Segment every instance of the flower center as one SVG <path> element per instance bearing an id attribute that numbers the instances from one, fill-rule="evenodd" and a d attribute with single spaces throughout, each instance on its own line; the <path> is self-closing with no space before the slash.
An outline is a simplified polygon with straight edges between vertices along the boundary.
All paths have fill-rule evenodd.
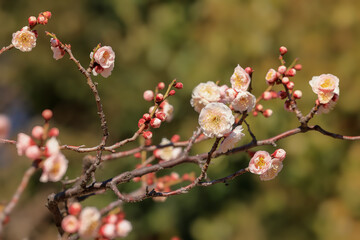
<path id="1" fill-rule="evenodd" d="M 52 172 L 50 173 L 55 175 L 58 174 L 59 170 L 60 170 L 61 164 L 58 162 L 54 163 L 54 164 L 50 172 Z"/>
<path id="2" fill-rule="evenodd" d="M 266 165 L 266 163 L 264 159 L 265 159 L 263 156 L 259 156 L 257 159 L 256 163 L 256 167 L 261 169 L 262 168 Z"/>
<path id="3" fill-rule="evenodd" d="M 332 83 L 331 79 L 325 79 L 320 86 L 323 88 L 329 88 L 333 86 L 333 81 Z"/>

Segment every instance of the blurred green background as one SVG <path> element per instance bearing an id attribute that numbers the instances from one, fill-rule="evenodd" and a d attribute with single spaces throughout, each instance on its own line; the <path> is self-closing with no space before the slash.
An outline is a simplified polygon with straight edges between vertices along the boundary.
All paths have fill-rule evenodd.
<path id="1" fill-rule="evenodd" d="M 7 46 L 11 41 L 11 34 L 27 24 L 27 17 L 49 9 L 54 14 L 48 25 L 36 27 L 39 33 L 36 47 L 29 53 L 23 53 L 15 49 L 0 56 L 0 112 L 10 116 L 12 123 L 11 140 L 20 132 L 29 133 L 34 125 L 42 123 L 40 116 L 42 109 L 49 108 L 54 111 L 53 125 L 60 129 L 60 140 L 62 144 L 95 146 L 100 140 L 101 134 L 94 98 L 83 77 L 67 56 L 57 61 L 53 60 L 48 38 L 43 30 L 55 33 L 63 43 L 71 43 L 74 54 L 84 66 L 88 65 L 90 52 L 99 43 L 112 46 L 116 54 L 115 69 L 109 78 L 96 77 L 110 132 L 109 144 L 131 136 L 137 128 L 137 121 L 150 105 L 142 99 L 143 90 L 154 88 L 159 81 L 169 82 L 176 77 L 185 87 L 169 100 L 175 107 L 174 120 L 154 132 L 154 143 L 159 143 L 162 137 L 169 137 L 178 132 L 183 140 L 190 137 L 197 124 L 198 115 L 190 106 L 191 91 L 199 82 L 216 81 L 227 85 L 236 65 L 251 66 L 255 71 L 253 77 L 254 94 L 258 96 L 266 87 L 264 78 L 267 70 L 278 66 L 278 48 L 282 45 L 288 46 L 287 63 L 299 56 L 303 68 L 294 79 L 296 89 L 303 90 L 303 98 L 297 102 L 305 114 L 310 110 L 316 98 L 308 83 L 310 79 L 323 73 L 332 73 L 340 78 L 340 99 L 335 109 L 328 114 L 316 116 L 310 124 L 319 124 L 328 130 L 347 135 L 360 135 L 360 78 L 358 73 L 360 58 L 360 2 L 355 0 L 332 1 L 251 0 L 177 0 L 103 0 L 50 1 L 42 0 L 0 0 L 0 46 Z M 232 181 L 228 184 L 196 189 L 185 195 L 172 197 L 162 204 L 151 200 L 123 205 L 128 219 L 132 222 L 134 229 L 127 239 L 166 240 L 176 235 L 184 239 L 208 240 L 273 239 L 358 239 L 360 232 L 360 142 L 350 142 L 332 139 L 315 132 L 296 135 L 278 142 L 278 146 L 288 151 L 283 170 L 275 180 L 262 183 L 256 175 L 247 174 Z M 34 176 L 11 217 L 11 223 L 6 227 L 5 239 L 55 239 L 56 231 L 45 205 L 47 195 L 62 188 L 59 183 L 39 183 L 40 172 Z M 15 146 L 0 146 L 0 180 L 2 184 L 0 199 L 3 203 L 9 200 L 30 162 L 24 157 L 17 157 Z M 264 102 L 265 107 L 273 109 L 274 113 L 270 119 L 249 117 L 249 122 L 259 140 L 298 126 L 295 116 L 283 110 L 282 100 Z M 209 171 L 210 178 L 220 178 L 247 166 L 249 158 L 245 153 L 215 160 Z M 98 171 L 98 180 L 103 180 L 133 168 L 138 160 L 131 157 L 111 162 Z M 79 174 L 83 155 L 64 151 L 70 162 L 67 175 L 71 178 Z M 86 200 L 83 205 L 94 205 L 100 208 L 115 200 L 114 193 L 109 193 Z M 211 145 L 211 141 L 195 146 L 191 154 L 207 152 Z M 199 170 L 195 165 L 174 168 L 180 173 Z M 129 192 L 138 185 L 131 183 L 119 189 Z M 256 148 L 273 152 L 275 147 Z M 170 173 L 162 170 L 159 175 Z"/>

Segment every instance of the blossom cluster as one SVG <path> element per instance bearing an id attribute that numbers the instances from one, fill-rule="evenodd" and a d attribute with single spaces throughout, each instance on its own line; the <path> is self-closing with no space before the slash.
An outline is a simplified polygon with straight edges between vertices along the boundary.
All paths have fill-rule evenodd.
<path id="1" fill-rule="evenodd" d="M 125 214 L 122 212 L 116 213 L 111 213 L 105 217 L 101 218 L 101 214 L 97 208 L 93 207 L 86 207 L 82 209 L 80 203 L 76 202 L 70 205 L 69 210 L 69 215 L 63 218 L 61 225 L 64 231 L 71 234 L 74 233 L 78 233 L 80 237 L 84 238 L 109 239 L 114 239 L 120 237 L 122 238 L 127 236 L 132 230 L 132 225 L 129 221 L 125 219 Z"/>
<path id="2" fill-rule="evenodd" d="M 264 151 L 257 151 L 250 160 L 248 168 L 250 172 L 256 174 L 260 175 L 260 179 L 264 181 L 266 181 L 274 179 L 282 169 L 283 167 L 283 163 L 282 163 L 286 156 L 286 154 L 285 150 L 281 149 L 277 149 L 274 153 L 270 155 L 268 152 Z"/>
<path id="3" fill-rule="evenodd" d="M 46 122 L 44 126 L 37 126 L 33 127 L 32 131 L 31 136 L 23 133 L 19 133 L 17 139 L 16 145 L 18 156 L 23 156 L 24 155 L 30 159 L 37 162 L 43 171 L 39 181 L 46 182 L 51 181 L 55 182 L 60 180 L 66 172 L 68 165 L 68 161 L 64 155 L 60 151 L 59 143 L 56 138 L 59 134 L 59 130 L 56 128 L 52 128 L 48 131 L 48 122 L 51 118 L 52 114 L 51 110 L 44 110 L 42 114 Z"/>

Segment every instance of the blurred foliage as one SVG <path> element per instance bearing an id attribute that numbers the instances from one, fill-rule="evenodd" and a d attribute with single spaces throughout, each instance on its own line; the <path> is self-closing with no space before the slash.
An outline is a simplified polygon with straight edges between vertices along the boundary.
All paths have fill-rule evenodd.
<path id="1" fill-rule="evenodd" d="M 289 51 L 286 57 L 289 63 L 297 56 L 304 67 L 295 78 L 296 89 L 303 90 L 303 98 L 298 102 L 304 113 L 310 110 L 316 98 L 307 82 L 313 77 L 325 73 L 332 73 L 340 78 L 340 98 L 335 110 L 326 115 L 317 116 L 311 122 L 334 132 L 349 135 L 360 135 L 360 103 L 358 99 L 360 87 L 359 67 L 360 57 L 360 2 L 355 0 L 333 1 L 326 0 L 306 1 L 280 0 L 182 0 L 103 0 L 52 1 L 0 0 L 0 7 L 0 46 L 7 46 L 11 41 L 11 34 L 27 24 L 27 17 L 49 9 L 54 15 L 47 26 L 38 26 L 39 37 L 36 48 L 28 54 L 13 50 L 0 56 L 0 112 L 10 115 L 13 124 L 12 139 L 21 131 L 28 132 L 36 124 L 41 124 L 40 113 L 45 108 L 52 108 L 55 114 L 53 124 L 60 129 L 60 141 L 65 144 L 95 146 L 100 140 L 101 132 L 94 99 L 83 77 L 69 59 L 54 60 L 44 30 L 55 33 L 61 41 L 72 45 L 73 53 L 85 67 L 89 61 L 89 54 L 98 43 L 112 46 L 116 54 L 115 68 L 110 78 L 93 77 L 97 82 L 110 129 L 109 144 L 131 136 L 137 128 L 137 121 L 150 105 L 142 99 L 143 90 L 154 88 L 159 81 L 169 82 L 176 77 L 185 87 L 169 100 L 175 107 L 175 119 L 154 132 L 154 143 L 159 143 L 162 137 L 170 138 L 176 132 L 184 139 L 189 138 L 197 125 L 197 114 L 189 104 L 192 89 L 201 82 L 216 81 L 227 85 L 235 65 L 250 66 L 255 70 L 253 77 L 254 94 L 259 96 L 266 87 L 264 76 L 269 68 L 277 68 L 279 63 L 277 59 L 279 46 L 286 45 Z M 224 185 L 195 189 L 185 195 L 172 197 L 162 204 L 148 200 L 139 203 L 123 205 L 128 217 L 135 229 L 127 239 L 165 240 L 176 234 L 183 239 L 209 240 L 222 239 L 357 239 L 360 234 L 360 143 L 332 139 L 314 132 L 293 136 L 277 144 L 288 152 L 284 168 L 277 179 L 263 183 L 254 175 L 246 174 Z M 9 239 L 53 239 L 57 231 L 51 223 L 51 217 L 44 206 L 48 194 L 61 188 L 60 183 L 44 184 L 38 182 L 39 173 L 33 179 L 12 216 L 12 220 L 5 230 Z M 18 157 L 13 146 L 0 146 L 1 161 L 0 180 L 3 184 L 0 202 L 9 200 L 29 163 L 24 157 Z M 283 110 L 282 101 L 274 100 L 263 104 L 275 111 L 270 119 L 249 117 L 249 122 L 259 140 L 298 126 L 295 116 Z M 245 153 L 215 160 L 209 171 L 210 178 L 220 178 L 246 166 L 249 160 Z M 103 179 L 133 168 L 137 161 L 133 157 L 110 162 L 100 170 L 98 178 Z M 70 178 L 79 174 L 83 155 L 65 151 L 70 163 L 68 174 Z M 116 198 L 110 193 L 87 200 L 83 204 L 104 207 Z M 209 151 L 210 141 L 195 147 L 192 154 Z M 200 170 L 193 166 L 188 165 L 174 169 L 181 173 Z M 131 192 L 135 185 L 129 184 L 120 188 Z M 274 147 L 261 148 L 272 152 Z"/>

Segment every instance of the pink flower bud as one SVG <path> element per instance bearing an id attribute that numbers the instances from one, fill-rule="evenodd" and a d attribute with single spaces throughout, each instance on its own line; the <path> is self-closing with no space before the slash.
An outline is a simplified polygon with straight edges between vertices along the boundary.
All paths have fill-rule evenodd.
<path id="1" fill-rule="evenodd" d="M 286 155 L 286 151 L 283 149 L 277 149 L 271 156 L 280 160 L 281 161 L 283 161 L 285 159 Z"/>
<path id="2" fill-rule="evenodd" d="M 267 118 L 271 116 L 273 112 L 271 109 L 267 109 L 263 112 L 263 116 Z"/>
<path id="3" fill-rule="evenodd" d="M 57 137 L 59 134 L 59 129 L 55 127 L 53 128 L 51 128 L 48 133 L 48 136 L 51 137 Z"/>
<path id="4" fill-rule="evenodd" d="M 257 104 L 255 108 L 256 111 L 262 111 L 263 109 L 263 105 L 259 104 Z"/>
<path id="5" fill-rule="evenodd" d="M 163 101 L 164 97 L 163 94 L 159 93 L 156 95 L 156 102 L 160 102 Z"/>
<path id="6" fill-rule="evenodd" d="M 156 118 L 160 119 L 161 121 L 165 121 L 166 119 L 166 114 L 163 112 L 158 112 L 155 114 Z"/>
<path id="7" fill-rule="evenodd" d="M 178 89 L 182 89 L 183 87 L 183 83 L 179 82 L 177 82 L 174 87 Z"/>
<path id="8" fill-rule="evenodd" d="M 267 91 L 266 91 L 262 94 L 262 98 L 265 100 L 269 100 L 272 99 L 272 95 L 271 92 Z"/>
<path id="9" fill-rule="evenodd" d="M 280 74 L 284 74 L 285 73 L 287 69 L 286 66 L 282 65 L 278 67 L 278 71 Z"/>
<path id="10" fill-rule="evenodd" d="M 253 69 L 250 67 L 246 67 L 245 70 L 246 73 L 250 75 L 253 73 Z"/>
<path id="11" fill-rule="evenodd" d="M 286 72 L 286 76 L 288 76 L 292 77 L 296 75 L 296 70 L 293 68 L 290 69 Z"/>
<path id="12" fill-rule="evenodd" d="M 152 118 L 154 119 L 151 119 L 150 123 L 151 127 L 155 128 L 159 128 L 161 125 L 161 120 L 157 118 Z"/>
<path id="13" fill-rule="evenodd" d="M 80 225 L 79 221 L 76 217 L 72 215 L 69 215 L 64 218 L 63 219 L 61 225 L 64 231 L 68 233 L 74 233 L 78 231 Z"/>
<path id="14" fill-rule="evenodd" d="M 179 141 L 180 140 L 180 136 L 177 134 L 176 134 L 172 136 L 171 141 L 172 142 L 174 143 Z"/>
<path id="15" fill-rule="evenodd" d="M 254 111 L 252 112 L 253 116 L 256 116 L 254 117 L 258 116 L 258 112 L 257 111 Z"/>
<path id="16" fill-rule="evenodd" d="M 32 130 L 32 136 L 36 139 L 41 139 L 43 136 L 44 132 L 44 128 L 40 126 L 35 126 Z"/>
<path id="17" fill-rule="evenodd" d="M 289 82 L 289 78 L 287 77 L 283 77 L 282 79 L 282 83 L 285 84 L 287 84 Z"/>
<path id="18" fill-rule="evenodd" d="M 152 132 L 150 131 L 147 131 L 143 132 L 142 136 L 146 139 L 151 139 L 152 137 Z"/>
<path id="19" fill-rule="evenodd" d="M 47 121 L 49 121 L 52 117 L 53 116 L 53 112 L 49 109 L 45 109 L 42 113 L 42 117 Z"/>
<path id="20" fill-rule="evenodd" d="M 28 157 L 30 159 L 35 160 L 41 157 L 41 152 L 38 146 L 36 145 L 31 145 L 33 146 L 30 146 L 26 149 L 25 153 L 26 157 Z"/>
<path id="21" fill-rule="evenodd" d="M 159 90 L 161 90 L 165 88 L 165 83 L 163 82 L 159 82 L 157 86 Z"/>
<path id="22" fill-rule="evenodd" d="M 294 98 L 296 99 L 300 99 L 302 96 L 302 91 L 300 90 L 295 90 L 293 93 Z"/>
<path id="23" fill-rule="evenodd" d="M 171 96 L 175 95 L 176 91 L 174 90 L 170 90 L 169 95 Z"/>
<path id="24" fill-rule="evenodd" d="M 143 95 L 143 97 L 146 101 L 150 101 L 149 102 L 153 100 L 154 96 L 154 92 L 151 90 L 146 90 Z"/>
<path id="25" fill-rule="evenodd" d="M 111 239 L 113 239 L 116 235 L 115 228 L 115 224 L 111 223 L 106 223 L 108 224 L 105 224 L 100 227 L 99 234 L 104 237 Z"/>
<path id="26" fill-rule="evenodd" d="M 180 179 L 180 177 L 178 173 L 174 172 L 173 172 L 170 174 L 171 180 L 175 181 Z"/>
<path id="27" fill-rule="evenodd" d="M 272 93 L 272 98 L 275 99 L 278 97 L 277 92 L 273 91 L 270 91 L 271 95 Z"/>
<path id="28" fill-rule="evenodd" d="M 116 214 L 111 214 L 107 215 L 107 216 L 103 218 L 103 222 L 106 223 L 110 223 L 115 224 L 118 220 L 118 218 Z"/>
<path id="29" fill-rule="evenodd" d="M 46 17 L 48 19 L 50 19 L 52 14 L 51 13 L 50 11 L 46 11 L 41 14 Z"/>
<path id="30" fill-rule="evenodd" d="M 69 214 L 76 216 L 81 212 L 82 207 L 80 203 L 79 202 L 76 202 L 72 203 L 69 207 Z"/>
<path id="31" fill-rule="evenodd" d="M 283 55 L 287 53 L 287 48 L 285 46 L 281 46 L 279 49 L 281 55 Z"/>
<path id="32" fill-rule="evenodd" d="M 30 16 L 28 19 L 28 21 L 30 28 L 34 27 L 37 23 L 37 18 L 34 16 Z"/>
<path id="33" fill-rule="evenodd" d="M 37 23 L 44 25 L 46 25 L 48 23 L 48 19 L 42 14 L 39 14 L 37 19 Z"/>
<path id="34" fill-rule="evenodd" d="M 141 118 L 138 122 L 138 127 L 140 128 L 144 123 L 145 125 L 146 120 L 143 118 Z"/>
<path id="35" fill-rule="evenodd" d="M 286 85 L 288 89 L 292 90 L 294 87 L 294 82 L 291 81 L 286 84 Z"/>
<path id="36" fill-rule="evenodd" d="M 143 113 L 143 119 L 145 119 L 145 121 L 150 121 L 151 119 L 151 118 L 149 113 L 145 113 L 144 115 Z"/>
<path id="37" fill-rule="evenodd" d="M 294 67 L 295 70 L 300 71 L 302 69 L 302 65 L 300 64 L 296 64 Z"/>

